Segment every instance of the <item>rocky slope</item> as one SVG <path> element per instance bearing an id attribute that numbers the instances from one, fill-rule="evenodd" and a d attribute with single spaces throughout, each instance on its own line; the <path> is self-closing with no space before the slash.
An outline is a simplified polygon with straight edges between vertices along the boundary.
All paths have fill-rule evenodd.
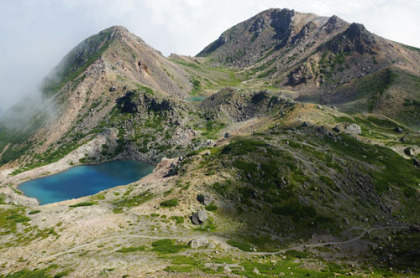
<path id="1" fill-rule="evenodd" d="M 31 208 L 0 204 L 0 220 L 2 225 L 0 245 L 3 250 L 0 260 L 3 274 L 26 275 L 42 272 L 45 278 L 60 274 L 69 277 L 131 276 L 136 277 L 188 277 L 198 275 L 208 277 L 266 277 L 294 275 L 331 277 L 336 273 L 373 277 L 377 274 L 399 277 L 414 276 L 418 271 L 417 259 L 419 195 L 417 185 L 420 179 L 419 170 L 408 160 L 388 148 L 373 145 L 379 135 L 397 149 L 419 141 L 419 135 L 405 133 L 405 143 L 399 141 L 401 134 L 393 130 L 394 123 L 371 117 L 349 117 L 331 108 L 299 103 L 273 96 L 265 97 L 268 93 L 262 91 L 248 97 L 232 90 L 222 92 L 201 105 L 213 115 L 211 121 L 220 122 L 230 115 L 241 126 L 225 135 L 225 128 L 217 133 L 218 140 L 179 159 L 162 160 L 152 175 L 130 185 L 113 188 L 89 197 Z M 246 112 L 239 117 L 231 112 L 236 105 L 246 111 L 255 111 L 260 104 L 261 108 L 252 125 L 248 125 L 251 112 Z M 359 123 L 362 134 L 350 128 L 351 123 Z M 275 97 L 277 105 L 269 105 L 265 100 Z M 224 102 L 219 99 L 227 93 L 230 97 Z M 372 132 L 364 132 L 368 127 Z"/>

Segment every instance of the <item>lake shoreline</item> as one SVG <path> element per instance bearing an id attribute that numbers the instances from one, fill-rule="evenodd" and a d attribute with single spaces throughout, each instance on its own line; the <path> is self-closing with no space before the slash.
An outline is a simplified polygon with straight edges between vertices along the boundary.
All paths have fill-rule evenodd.
<path id="1" fill-rule="evenodd" d="M 61 173 L 70 169 L 74 167 L 88 165 L 96 165 L 98 164 L 122 160 L 124 159 L 115 159 L 94 162 L 90 163 L 82 164 L 75 164 L 71 165 L 70 162 L 73 158 L 73 155 L 69 155 L 56 162 L 26 171 L 14 176 L 9 175 L 16 169 L 7 169 L 0 171 L 0 187 L 1 191 L 6 195 L 11 195 L 10 198 L 14 200 L 17 199 L 17 202 L 13 202 L 16 204 L 20 204 L 32 206 L 38 206 L 40 205 L 39 201 L 35 198 L 27 196 L 21 191 L 18 187 L 22 184 L 29 181 L 51 176 Z M 142 160 L 134 160 L 132 161 L 144 162 L 152 165 L 156 168 L 157 164 Z"/>
<path id="2" fill-rule="evenodd" d="M 20 183 L 17 187 L 26 197 L 37 198 L 39 205 L 42 205 L 93 195 L 101 191 L 117 186 L 124 185 L 137 181 L 153 172 L 156 166 L 147 162 L 132 160 L 113 160 L 104 162 L 88 164 L 89 165 L 78 165 L 63 171 L 33 179 Z"/>

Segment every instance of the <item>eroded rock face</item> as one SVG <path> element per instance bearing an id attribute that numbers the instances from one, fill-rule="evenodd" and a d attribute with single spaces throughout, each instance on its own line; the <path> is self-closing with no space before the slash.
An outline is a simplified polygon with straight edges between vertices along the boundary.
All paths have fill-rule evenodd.
<path id="1" fill-rule="evenodd" d="M 292 86 L 296 86 L 305 83 L 314 78 L 314 73 L 309 62 L 305 62 L 300 66 L 289 74 L 289 79 L 288 84 Z"/>
<path id="2" fill-rule="evenodd" d="M 150 97 L 146 94 L 139 93 L 135 91 L 127 91 L 125 95 L 121 97 L 116 100 L 117 106 L 121 111 L 123 113 L 137 113 L 141 111 L 152 111 L 157 112 L 164 111 L 168 111 L 172 109 L 171 103 L 167 100 L 160 100 Z"/>
<path id="3" fill-rule="evenodd" d="M 209 97 L 202 102 L 200 106 L 203 110 L 219 115 L 224 114 L 230 118 L 233 122 L 243 121 L 251 118 L 265 115 L 274 109 L 280 110 L 282 107 L 286 108 L 295 104 L 289 99 L 280 96 L 276 96 L 267 90 L 256 92 L 252 94 L 247 94 L 241 93 L 231 88 L 226 88 Z"/>

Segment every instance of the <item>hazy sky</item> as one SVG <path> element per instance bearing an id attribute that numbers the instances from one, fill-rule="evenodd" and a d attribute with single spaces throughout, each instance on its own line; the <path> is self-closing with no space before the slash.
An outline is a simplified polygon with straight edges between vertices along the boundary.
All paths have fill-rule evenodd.
<path id="1" fill-rule="evenodd" d="M 268 8 L 288 8 L 303 12 L 310 12 L 325 16 L 337 15 L 349 22 L 363 23 L 367 29 L 383 37 L 415 46 L 420 47 L 420 0 L 298 0 L 127 0 L 0 0 L 0 59 L 1 63 L 0 74 L 0 108 L 8 106 L 23 95 L 36 93 L 40 81 L 61 59 L 74 46 L 87 37 L 113 25 L 123 25 L 165 55 L 172 53 L 194 55 L 220 35 L 226 29 Z"/>

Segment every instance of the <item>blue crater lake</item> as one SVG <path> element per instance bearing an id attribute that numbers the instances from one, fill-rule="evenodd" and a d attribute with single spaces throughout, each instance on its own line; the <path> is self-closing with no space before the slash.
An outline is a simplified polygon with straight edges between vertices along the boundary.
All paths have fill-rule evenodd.
<path id="1" fill-rule="evenodd" d="M 25 182 L 18 186 L 19 190 L 23 191 L 26 196 L 37 198 L 41 205 L 77 198 L 94 194 L 106 189 L 120 185 L 132 183 L 149 174 L 153 171 L 154 166 L 145 162 L 131 161 L 115 161 L 92 165 L 77 166 L 65 171 L 49 176 Z"/>
<path id="2" fill-rule="evenodd" d="M 196 96 L 192 97 L 186 98 L 186 101 L 195 102 L 200 102 L 206 99 L 208 97 L 204 96 Z"/>

